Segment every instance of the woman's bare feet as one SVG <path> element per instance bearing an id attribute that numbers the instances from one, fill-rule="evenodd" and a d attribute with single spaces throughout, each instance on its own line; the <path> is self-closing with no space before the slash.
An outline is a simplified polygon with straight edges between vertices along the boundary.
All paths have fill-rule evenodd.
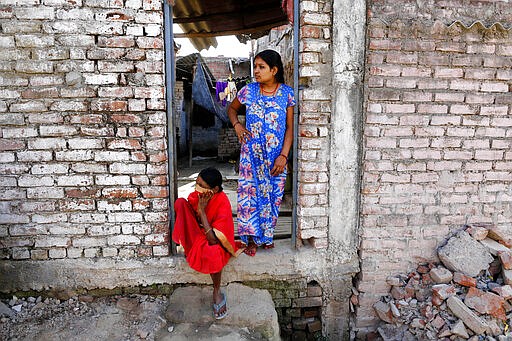
<path id="1" fill-rule="evenodd" d="M 254 256 L 255 256 L 257 249 L 258 246 L 251 240 L 243 252 L 249 256 L 253 257 Z"/>

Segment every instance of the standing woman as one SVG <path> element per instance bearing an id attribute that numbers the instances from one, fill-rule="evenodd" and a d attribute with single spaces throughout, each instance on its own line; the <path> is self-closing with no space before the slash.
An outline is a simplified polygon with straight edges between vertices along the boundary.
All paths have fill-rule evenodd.
<path id="1" fill-rule="evenodd" d="M 228 110 L 228 115 L 241 144 L 238 189 L 237 212 L 238 218 L 238 232 L 242 241 L 246 246 L 245 253 L 253 257 L 257 247 L 274 248 L 273 237 L 286 182 L 288 157 L 293 142 L 293 107 L 295 103 L 293 88 L 284 83 L 284 72 L 281 57 L 275 50 L 264 50 L 256 55 L 254 62 L 254 73 L 256 82 L 248 84 L 240 90 Z M 237 119 L 238 112 L 242 105 L 246 105 L 246 126 L 242 125 Z"/>

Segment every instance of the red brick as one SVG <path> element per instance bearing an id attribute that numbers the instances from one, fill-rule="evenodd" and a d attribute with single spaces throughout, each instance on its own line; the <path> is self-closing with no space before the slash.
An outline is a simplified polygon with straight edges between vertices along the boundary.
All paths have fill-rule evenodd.
<path id="1" fill-rule="evenodd" d="M 301 37 L 308 38 L 321 38 L 322 36 L 322 28 L 317 26 L 314 26 L 309 25 L 305 26 L 302 26 L 301 29 Z"/>
<path id="2" fill-rule="evenodd" d="M 134 161 L 138 161 L 143 162 L 147 160 L 146 154 L 144 152 L 140 151 L 135 151 L 131 153 L 131 160 Z"/>
<path id="3" fill-rule="evenodd" d="M 469 289 L 464 301 L 467 306 L 474 309 L 482 314 L 488 314 L 492 316 L 500 319 L 504 321 L 507 319 L 503 305 L 504 305 L 504 299 L 501 297 L 492 293 L 482 291 L 473 287 L 469 288 Z"/>
<path id="4" fill-rule="evenodd" d="M 129 37 L 108 37 L 110 38 L 100 36 L 99 38 L 98 36 L 98 46 L 101 47 L 131 47 L 135 46 L 135 42 L 133 38 Z"/>
<path id="5" fill-rule="evenodd" d="M 137 115 L 131 114 L 124 114 L 126 115 L 120 114 L 113 114 L 109 117 L 111 122 L 118 123 L 139 123 L 141 122 L 141 118 Z"/>
<path id="6" fill-rule="evenodd" d="M 504 269 L 508 270 L 512 270 L 512 251 L 507 252 L 503 251 L 499 251 L 498 253 L 498 257 L 500 260 Z"/>
<path id="7" fill-rule="evenodd" d="M 133 188 L 104 188 L 102 191 L 102 196 L 106 198 L 135 198 L 139 195 L 137 189 Z"/>
<path id="8" fill-rule="evenodd" d="M 140 144 L 139 140 L 133 139 L 116 139 L 109 141 L 107 144 L 107 148 L 110 149 L 120 149 L 137 150 L 142 148 Z"/>
<path id="9" fill-rule="evenodd" d="M 20 150 L 25 149 L 25 143 L 24 141 L 16 140 L 0 139 L 0 151 L 15 150 Z"/>
<path id="10" fill-rule="evenodd" d="M 169 243 L 169 233 L 162 233 L 160 234 L 153 234 L 145 236 L 144 241 L 145 245 L 152 245 L 150 246 L 159 245 L 165 245 Z"/>
<path id="11" fill-rule="evenodd" d="M 59 96 L 59 91 L 55 88 L 52 88 L 48 89 L 32 89 L 26 90 L 21 93 L 21 97 L 24 98 L 55 98 Z"/>
<path id="12" fill-rule="evenodd" d="M 113 112 L 122 111 L 126 111 L 128 106 L 127 101 L 111 100 L 93 100 L 91 103 L 91 110 L 94 111 L 115 111 Z"/>
<path id="13" fill-rule="evenodd" d="M 141 190 L 144 198 L 166 198 L 168 195 L 168 188 L 166 187 L 155 186 L 151 187 L 142 187 Z"/>
<path id="14" fill-rule="evenodd" d="M 132 205 L 134 210 L 144 210 L 149 208 L 150 207 L 150 203 L 148 200 L 140 199 L 134 199 L 136 200 L 132 200 Z"/>
<path id="15" fill-rule="evenodd" d="M 77 198 L 90 198 L 99 197 L 100 195 L 100 190 L 98 189 L 66 189 L 65 191 L 66 197 Z"/>
<path id="16" fill-rule="evenodd" d="M 476 287 L 477 282 L 475 278 L 470 277 L 459 272 L 455 272 L 454 274 L 453 281 L 463 286 L 470 287 Z"/>
<path id="17" fill-rule="evenodd" d="M 152 247 L 138 246 L 137 249 L 137 256 L 140 257 L 151 257 L 152 255 Z"/>
<path id="18" fill-rule="evenodd" d="M 163 41 L 161 38 L 155 37 L 140 37 L 136 38 L 137 47 L 144 49 L 162 49 L 163 47 Z"/>
<path id="19" fill-rule="evenodd" d="M 150 162 L 155 163 L 159 163 L 167 161 L 168 157 L 167 153 L 165 152 L 158 152 L 160 153 L 152 154 L 149 157 Z"/>

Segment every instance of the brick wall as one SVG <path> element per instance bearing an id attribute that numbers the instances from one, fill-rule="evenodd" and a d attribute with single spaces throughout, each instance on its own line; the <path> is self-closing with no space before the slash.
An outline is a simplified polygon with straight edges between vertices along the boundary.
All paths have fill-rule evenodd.
<path id="1" fill-rule="evenodd" d="M 298 139 L 298 178 L 299 184 L 297 213 L 299 225 L 299 238 L 304 241 L 308 241 L 316 248 L 327 248 L 328 212 L 328 166 L 329 158 L 328 153 L 330 141 L 328 132 L 329 128 L 329 118 L 331 113 L 332 75 L 331 63 L 332 59 L 331 43 L 332 21 L 332 1 L 301 1 L 300 16 L 300 39 L 299 52 L 300 77 L 299 82 L 302 88 L 299 95 L 300 105 Z"/>
<path id="2" fill-rule="evenodd" d="M 162 20 L 163 15 L 161 1 L 139 0 L 117 1 L 74 1 L 16 2 L 16 6 L 3 3 L 0 7 L 0 170 L 0 217 L 1 259 L 45 259 L 50 258 L 163 256 L 168 255 L 166 122 L 164 94 Z"/>
<path id="3" fill-rule="evenodd" d="M 215 80 L 224 80 L 230 75 L 229 60 L 231 60 L 234 73 L 234 77 L 244 77 L 250 75 L 250 61 L 246 58 L 231 58 L 221 56 L 217 57 L 203 57 L 204 60 L 212 74 Z"/>
<path id="4" fill-rule="evenodd" d="M 225 162 L 232 160 L 237 160 L 240 152 L 240 144 L 237 137 L 236 133 L 233 128 L 230 127 L 226 128 L 221 128 L 218 132 L 218 141 L 217 160 Z"/>
<path id="5" fill-rule="evenodd" d="M 300 1 L 299 83 L 302 89 L 296 96 L 299 104 L 298 157 L 298 207 L 297 211 L 298 231 L 298 242 L 312 245 L 317 248 L 326 248 L 328 243 L 328 179 L 329 146 L 330 142 L 328 133 L 331 110 L 332 76 L 332 52 L 330 48 L 331 44 L 332 6 L 331 1 Z M 258 40 L 257 52 L 269 48 L 278 51 L 282 57 L 285 70 L 285 81 L 293 87 L 293 41 L 292 32 L 287 25 L 271 31 L 268 37 L 263 37 Z"/>
<path id="6" fill-rule="evenodd" d="M 373 327 L 377 323 L 371 306 L 389 290 L 385 280 L 387 276 L 408 271 L 422 260 L 436 258 L 436 248 L 450 232 L 461 228 L 463 224 L 477 222 L 492 222 L 498 225 L 510 226 L 512 215 L 510 208 L 512 185 L 512 158 L 510 137 L 512 133 L 512 97 L 509 92 L 512 85 L 512 32 L 501 27 L 512 20 L 512 9 L 509 3 L 501 1 L 429 1 L 421 8 L 413 1 L 374 1 L 369 8 L 365 109 L 362 201 L 361 208 L 361 270 L 358 288 L 362 293 L 357 314 L 357 327 L 362 328 Z"/>

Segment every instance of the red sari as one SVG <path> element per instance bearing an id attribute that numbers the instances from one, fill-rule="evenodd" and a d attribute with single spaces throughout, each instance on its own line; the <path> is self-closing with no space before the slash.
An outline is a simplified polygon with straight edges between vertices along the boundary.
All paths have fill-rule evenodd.
<path id="1" fill-rule="evenodd" d="M 191 268 L 199 272 L 207 274 L 216 273 L 220 272 L 228 262 L 231 256 L 237 256 L 242 250 L 237 251 L 234 239 L 234 225 L 232 216 L 231 205 L 227 196 L 224 192 L 215 193 L 206 206 L 205 211 L 208 221 L 219 241 L 219 244 L 209 245 L 203 230 L 200 227 L 196 215 L 199 197 L 198 192 L 194 191 L 189 195 L 187 200 L 183 198 L 178 198 L 175 203 L 176 220 L 172 236 L 173 240 L 184 248 L 186 259 Z"/>

